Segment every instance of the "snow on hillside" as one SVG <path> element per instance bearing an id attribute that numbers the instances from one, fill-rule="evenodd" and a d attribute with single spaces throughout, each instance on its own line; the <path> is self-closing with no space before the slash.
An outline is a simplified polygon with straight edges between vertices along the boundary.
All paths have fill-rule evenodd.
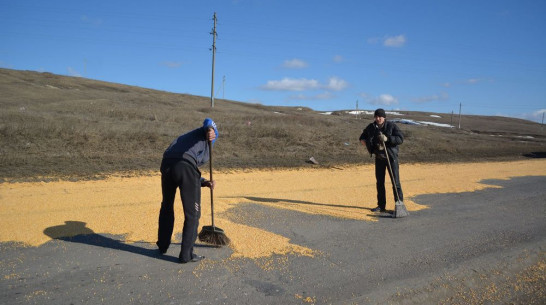
<path id="1" fill-rule="evenodd" d="M 397 118 L 395 119 L 391 119 L 391 121 L 402 124 L 414 125 L 435 126 L 440 127 L 453 128 L 454 126 L 447 124 L 438 123 L 425 121 L 418 121 L 407 119 L 401 119 Z M 359 115 L 363 114 L 368 115 L 373 115 L 375 111 L 357 110 L 351 111 L 346 111 L 347 114 L 355 115 Z M 396 112 L 390 111 L 386 111 L 387 116 L 403 116 L 403 114 Z M 334 112 L 323 112 L 320 114 L 326 115 L 330 115 Z M 438 115 L 429 115 L 432 117 L 437 118 L 442 118 Z"/>

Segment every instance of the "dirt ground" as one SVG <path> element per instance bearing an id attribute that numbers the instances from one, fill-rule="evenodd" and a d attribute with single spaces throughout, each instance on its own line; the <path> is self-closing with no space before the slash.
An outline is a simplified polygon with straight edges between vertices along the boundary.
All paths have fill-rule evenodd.
<path id="1" fill-rule="evenodd" d="M 105 180 L 72 182 L 67 181 L 32 183 L 0 183 L 0 213 L 2 220 L 0 227 L 0 242 L 14 241 L 33 246 L 39 246 L 54 237 L 66 237 L 92 232 L 101 234 L 105 233 L 125 237 L 125 242 L 143 241 L 153 243 L 156 239 L 158 214 L 161 200 L 160 179 L 157 173 L 139 176 L 113 176 Z M 373 165 L 337 168 L 317 168 L 286 170 L 261 170 L 242 172 L 223 172 L 213 173 L 218 185 L 214 191 L 215 225 L 223 229 L 231 239 L 232 257 L 260 258 L 278 254 L 292 253 L 307 256 L 314 256 L 314 250 L 290 242 L 287 238 L 255 227 L 244 225 L 244 219 L 239 219 L 237 224 L 221 216 L 228 210 L 242 203 L 253 202 L 281 209 L 287 209 L 313 214 L 321 214 L 370 222 L 378 221 L 361 210 L 376 207 L 375 182 Z M 410 212 L 428 208 L 413 201 L 414 197 L 425 194 L 471 192 L 495 186 L 479 183 L 485 179 L 506 179 L 510 177 L 546 175 L 546 160 L 533 160 L 510 162 L 451 164 L 402 164 L 400 171 L 406 206 Z M 210 192 L 203 188 L 202 200 L 203 212 L 200 225 L 210 225 Z M 174 232 L 181 232 L 183 213 L 179 197 L 177 197 L 175 213 L 177 218 Z M 394 209 L 392 192 L 387 191 L 388 209 Z M 57 226 L 57 232 L 44 234 L 44 229 Z M 67 222 L 87 224 L 84 226 L 61 226 Z M 208 177 L 208 173 L 203 172 L 203 176 Z M 256 240 L 270 241 L 265 243 Z"/>

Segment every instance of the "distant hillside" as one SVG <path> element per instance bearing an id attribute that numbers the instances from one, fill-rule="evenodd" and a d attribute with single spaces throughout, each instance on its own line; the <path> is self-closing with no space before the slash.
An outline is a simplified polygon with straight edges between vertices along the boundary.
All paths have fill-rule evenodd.
<path id="1" fill-rule="evenodd" d="M 2 163 L 0 178 L 4 181 L 31 179 L 40 176 L 87 178 L 120 171 L 158 170 L 163 151 L 177 135 L 199 126 L 205 117 L 211 117 L 218 123 L 220 135 L 214 150 L 214 166 L 219 169 L 316 166 L 306 163 L 312 155 L 322 166 L 369 163 L 372 159 L 358 141 L 361 131 L 373 119 L 371 114 L 351 114 L 347 110 L 324 114 L 307 108 L 289 107 L 273 107 L 216 99 L 215 108 L 210 108 L 210 98 L 154 90 L 74 77 L 68 77 L 45 73 L 0 69 L 1 112 L 0 131 L 0 156 Z M 406 137 L 400 153 L 401 163 L 416 162 L 453 162 L 520 159 L 530 156 L 543 156 L 546 151 L 546 138 L 540 124 L 524 120 L 500 117 L 463 115 L 458 129 L 458 118 L 446 114 L 400 111 L 388 115 L 388 119 L 404 119 L 399 124 Z M 429 123 L 455 125 L 455 128 L 436 126 Z M 426 122 L 418 125 L 404 123 Z"/>

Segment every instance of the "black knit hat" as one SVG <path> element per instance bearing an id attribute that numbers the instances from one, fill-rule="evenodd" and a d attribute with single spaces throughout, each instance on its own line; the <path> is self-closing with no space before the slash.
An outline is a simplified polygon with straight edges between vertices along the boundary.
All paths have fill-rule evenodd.
<path id="1" fill-rule="evenodd" d="M 384 109 L 378 108 L 380 109 L 375 110 L 374 115 L 374 117 L 381 117 L 386 118 L 386 114 Z"/>

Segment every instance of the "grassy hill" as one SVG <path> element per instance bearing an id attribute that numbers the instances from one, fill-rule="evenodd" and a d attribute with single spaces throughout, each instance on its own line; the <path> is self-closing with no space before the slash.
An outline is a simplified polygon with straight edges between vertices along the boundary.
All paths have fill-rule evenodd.
<path id="1" fill-rule="evenodd" d="M 210 108 L 210 98 L 154 90 L 81 78 L 34 72 L 0 69 L 0 161 L 0 181 L 34 180 L 42 177 L 71 178 L 75 179 L 99 177 L 107 173 L 158 170 L 163 151 L 176 136 L 200 125 L 205 117 L 212 117 L 218 124 L 220 136 L 214 148 L 214 168 L 225 169 L 314 166 L 306 162 L 312 156 L 323 166 L 370 163 L 372 159 L 358 141 L 362 129 L 374 119 L 371 114 L 354 115 L 342 110 L 328 115 L 306 108 L 290 107 L 274 107 L 217 99 L 214 108 Z M 458 129 L 458 117 L 452 118 L 450 114 L 398 111 L 399 115 L 388 115 L 388 119 L 404 119 L 442 124 L 454 124 L 455 128 L 421 125 L 398 124 L 406 136 L 405 141 L 400 150 L 401 163 L 416 162 L 449 162 L 509 160 L 531 157 L 542 157 L 546 151 L 546 138 L 540 124 L 524 120 L 502 117 L 463 115 Z"/>

